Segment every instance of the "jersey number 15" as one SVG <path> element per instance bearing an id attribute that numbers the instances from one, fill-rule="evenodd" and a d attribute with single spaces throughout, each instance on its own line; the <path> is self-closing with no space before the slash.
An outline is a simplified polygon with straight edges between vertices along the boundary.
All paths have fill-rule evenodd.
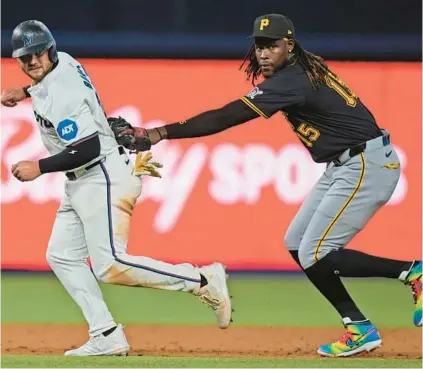
<path id="1" fill-rule="evenodd" d="M 331 88 L 337 92 L 345 101 L 347 105 L 351 107 L 355 107 L 357 103 L 356 95 L 349 88 L 345 83 L 336 76 L 329 72 L 328 73 L 325 77 L 325 81 L 328 87 Z"/>

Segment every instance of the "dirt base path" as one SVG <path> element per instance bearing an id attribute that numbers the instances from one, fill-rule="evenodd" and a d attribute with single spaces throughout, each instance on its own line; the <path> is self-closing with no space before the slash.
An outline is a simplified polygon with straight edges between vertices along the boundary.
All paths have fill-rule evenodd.
<path id="1" fill-rule="evenodd" d="M 341 336 L 343 332 L 341 328 L 305 328 L 283 327 L 238 327 L 234 326 L 227 330 L 221 330 L 217 328 L 208 326 L 134 326 L 125 327 L 128 340 L 131 345 L 130 355 L 177 356 L 210 356 L 233 357 L 278 357 L 282 358 L 311 357 L 316 357 L 316 350 L 319 345 L 331 342 Z M 2 354 L 9 355 L 62 355 L 65 350 L 77 347 L 87 341 L 87 330 L 85 326 L 73 325 L 2 325 Z M 381 348 L 364 356 L 379 358 L 404 358 L 417 359 L 422 358 L 422 330 L 417 328 L 381 329 L 383 343 Z"/>

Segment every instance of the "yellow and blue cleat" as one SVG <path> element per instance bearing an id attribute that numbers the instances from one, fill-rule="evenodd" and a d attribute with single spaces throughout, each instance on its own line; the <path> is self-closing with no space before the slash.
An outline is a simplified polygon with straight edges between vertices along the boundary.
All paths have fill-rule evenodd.
<path id="1" fill-rule="evenodd" d="M 413 266 L 406 278 L 404 284 L 411 286 L 413 294 L 414 304 L 414 314 L 413 318 L 415 326 L 422 327 L 422 261 L 416 261 Z"/>
<path id="2" fill-rule="evenodd" d="M 381 346 L 382 340 L 376 328 L 369 320 L 358 322 L 353 322 L 348 318 L 344 318 L 343 321 L 346 331 L 342 337 L 334 343 L 320 346 L 317 351 L 321 356 L 338 357 L 344 357 L 354 355 L 364 351 L 369 352 Z"/>

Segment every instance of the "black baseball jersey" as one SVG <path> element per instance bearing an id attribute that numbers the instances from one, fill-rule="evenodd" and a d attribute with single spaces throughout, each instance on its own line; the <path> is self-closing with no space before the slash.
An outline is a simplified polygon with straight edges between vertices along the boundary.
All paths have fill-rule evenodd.
<path id="1" fill-rule="evenodd" d="M 257 113 L 267 119 L 280 110 L 287 119 L 300 140 L 309 151 L 315 162 L 328 162 L 334 159 L 347 149 L 366 141 L 382 135 L 381 131 L 371 113 L 353 92 L 336 76 L 329 72 L 325 79 L 325 84 L 320 85 L 319 90 L 314 90 L 304 69 L 298 63 L 277 71 L 252 90 L 245 96 L 240 99 Z"/>

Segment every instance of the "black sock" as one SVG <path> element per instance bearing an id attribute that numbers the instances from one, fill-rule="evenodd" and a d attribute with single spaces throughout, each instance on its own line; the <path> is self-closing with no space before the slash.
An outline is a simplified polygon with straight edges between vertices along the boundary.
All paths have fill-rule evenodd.
<path id="1" fill-rule="evenodd" d="M 374 277 L 399 278 L 401 273 L 409 270 L 414 262 L 409 262 L 390 259 L 369 255 L 358 251 L 347 249 L 338 249 L 340 250 L 330 252 L 323 258 L 332 264 L 333 270 L 338 270 L 340 277 Z"/>
<path id="2" fill-rule="evenodd" d="M 116 325 L 115 327 L 111 328 L 108 330 L 102 333 L 103 335 L 103 336 L 107 337 L 109 335 L 113 332 L 114 332 L 117 327 Z"/>
<path id="3" fill-rule="evenodd" d="M 201 274 L 200 275 L 201 280 L 200 283 L 200 287 L 203 287 L 207 285 L 208 283 L 207 279 Z"/>
<path id="4" fill-rule="evenodd" d="M 289 254 L 290 253 L 292 257 L 295 261 L 301 268 L 302 269 L 303 269 L 299 260 L 298 251 L 299 250 L 289 250 Z"/>
<path id="5" fill-rule="evenodd" d="M 349 317 L 352 321 L 361 321 L 366 320 L 365 316 L 360 311 L 346 290 L 340 278 L 339 274 L 336 274 L 330 262 L 326 261 L 327 257 L 325 257 L 318 261 L 312 266 L 304 270 L 305 273 L 309 279 L 314 285 L 326 298 L 343 318 Z"/>

